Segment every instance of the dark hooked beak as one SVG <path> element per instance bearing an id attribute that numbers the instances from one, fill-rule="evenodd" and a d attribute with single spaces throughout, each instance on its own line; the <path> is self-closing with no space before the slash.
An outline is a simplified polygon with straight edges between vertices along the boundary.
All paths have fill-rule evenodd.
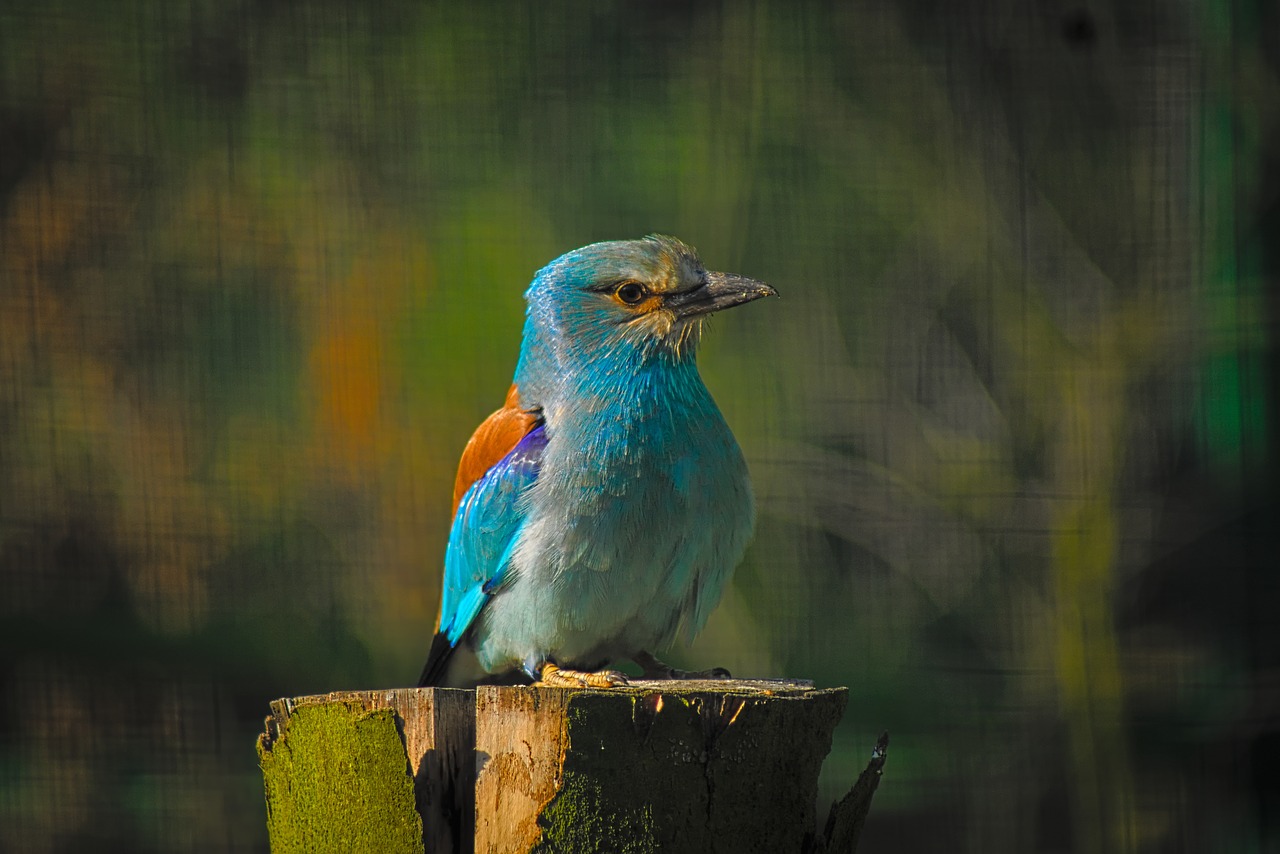
<path id="1" fill-rule="evenodd" d="M 678 317 L 683 318 L 706 314 L 743 304 L 766 296 L 777 296 L 776 290 L 768 284 L 734 274 L 707 272 L 703 284 L 691 290 L 668 294 L 664 299 L 663 306 L 673 311 Z"/>

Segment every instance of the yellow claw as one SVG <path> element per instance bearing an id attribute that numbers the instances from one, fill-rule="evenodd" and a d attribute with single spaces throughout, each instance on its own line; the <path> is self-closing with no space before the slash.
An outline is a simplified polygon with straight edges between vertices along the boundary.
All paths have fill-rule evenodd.
<path id="1" fill-rule="evenodd" d="M 571 688 L 611 688 L 629 685 L 627 677 L 619 671 L 605 670 L 590 672 L 562 669 L 548 661 L 542 668 L 539 681 L 535 684 L 544 687 Z"/>

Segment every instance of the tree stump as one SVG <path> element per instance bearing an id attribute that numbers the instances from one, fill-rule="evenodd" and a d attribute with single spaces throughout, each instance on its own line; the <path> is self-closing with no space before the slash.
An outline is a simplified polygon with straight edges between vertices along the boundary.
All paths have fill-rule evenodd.
<path id="1" fill-rule="evenodd" d="M 820 833 L 814 815 L 818 774 L 848 696 L 845 688 L 818 690 L 803 681 L 641 681 L 610 690 L 483 686 L 475 690 L 419 689 L 339 693 L 274 702 L 258 747 L 266 794 L 272 851 L 335 850 L 525 852 L 624 851 L 852 851 L 879 775 L 878 764 L 837 807 Z"/>

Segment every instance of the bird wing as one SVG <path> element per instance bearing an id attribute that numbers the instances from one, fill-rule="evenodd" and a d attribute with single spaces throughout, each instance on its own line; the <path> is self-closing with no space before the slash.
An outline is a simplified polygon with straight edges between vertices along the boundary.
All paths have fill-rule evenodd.
<path id="1" fill-rule="evenodd" d="M 451 644 L 456 645 L 495 589 L 502 583 L 510 554 L 525 518 L 525 512 L 519 501 L 521 495 L 536 480 L 546 442 L 545 428 L 539 425 L 523 437 L 515 447 L 465 492 L 456 511 L 446 551 L 444 581 L 439 630 L 447 635 Z"/>
<path id="2" fill-rule="evenodd" d="M 503 407 L 495 411 L 476 429 L 463 452 L 455 481 L 453 497 L 453 512 L 456 516 L 460 502 L 470 487 L 511 452 L 524 437 L 539 424 L 541 419 L 537 412 L 525 410 L 522 406 L 517 385 L 512 383 L 507 393 Z"/>
<path id="3" fill-rule="evenodd" d="M 503 582 L 508 561 L 526 514 L 519 497 L 536 480 L 547 439 L 539 415 L 520 409 L 517 391 L 513 384 L 505 407 L 492 414 L 476 431 L 463 454 L 455 487 L 454 516 L 446 551 L 442 598 L 436 634 L 419 685 L 434 684 L 443 672 L 447 659 L 495 590 Z"/>

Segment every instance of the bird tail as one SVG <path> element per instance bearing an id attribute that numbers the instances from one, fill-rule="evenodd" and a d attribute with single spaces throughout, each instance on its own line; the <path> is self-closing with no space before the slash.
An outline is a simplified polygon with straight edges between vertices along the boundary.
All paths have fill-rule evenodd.
<path id="1" fill-rule="evenodd" d="M 454 649 L 447 636 L 444 632 L 439 632 L 434 636 L 427 659 L 418 682 L 418 687 L 431 687 L 438 686 L 444 674 Z"/>

